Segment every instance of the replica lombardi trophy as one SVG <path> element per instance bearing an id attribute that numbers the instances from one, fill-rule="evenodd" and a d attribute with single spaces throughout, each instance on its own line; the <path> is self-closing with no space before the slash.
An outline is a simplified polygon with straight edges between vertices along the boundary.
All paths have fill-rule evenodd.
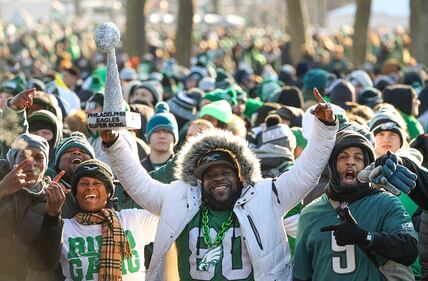
<path id="1" fill-rule="evenodd" d="M 105 87 L 105 95 L 104 99 L 103 112 L 93 113 L 89 113 L 87 117 L 87 122 L 88 128 L 93 129 L 137 129 L 141 128 L 141 116 L 137 113 L 125 111 L 124 104 L 122 96 L 118 69 L 116 61 L 115 48 L 120 40 L 120 32 L 117 26 L 111 22 L 107 22 L 100 25 L 96 30 L 94 34 L 94 38 L 98 51 L 106 53 L 107 57 L 107 69 Z"/>

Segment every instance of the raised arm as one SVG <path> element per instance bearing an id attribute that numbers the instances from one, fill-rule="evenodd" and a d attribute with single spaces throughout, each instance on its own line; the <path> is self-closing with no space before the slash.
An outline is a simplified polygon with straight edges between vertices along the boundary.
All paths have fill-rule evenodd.
<path id="1" fill-rule="evenodd" d="M 335 142 L 335 136 L 338 129 L 338 123 L 330 107 L 322 98 L 317 91 L 314 90 L 314 94 L 319 103 L 313 112 L 314 116 L 314 124 L 312 130 L 312 134 L 307 146 L 291 168 L 285 172 L 277 179 L 276 184 L 280 201 L 285 212 L 293 207 L 316 186 L 322 173 L 326 166 Z"/>
<path id="2" fill-rule="evenodd" d="M 136 158 L 132 156 L 131 150 L 122 136 L 116 131 L 101 131 L 100 133 L 104 144 L 103 148 L 110 162 L 111 167 L 115 175 L 117 176 L 123 187 L 135 202 L 142 207 L 150 212 L 159 215 L 163 201 L 168 191 L 169 186 L 153 179 L 142 166 Z"/>

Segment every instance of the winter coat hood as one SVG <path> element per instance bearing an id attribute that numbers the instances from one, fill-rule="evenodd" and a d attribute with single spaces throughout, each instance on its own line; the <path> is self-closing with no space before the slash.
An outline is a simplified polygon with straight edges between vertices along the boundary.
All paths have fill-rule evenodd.
<path id="1" fill-rule="evenodd" d="M 240 166 L 241 173 L 244 181 L 244 185 L 252 185 L 262 178 L 261 174 L 259 161 L 254 153 L 249 149 L 247 141 L 241 137 L 235 136 L 231 133 L 220 129 L 211 129 L 192 138 L 184 144 L 177 156 L 177 160 L 174 170 L 175 178 L 183 181 L 191 185 L 196 186 L 197 184 L 197 180 L 194 174 L 197 167 L 199 159 L 206 154 L 216 148 L 220 148 L 228 150 L 234 153 Z"/>

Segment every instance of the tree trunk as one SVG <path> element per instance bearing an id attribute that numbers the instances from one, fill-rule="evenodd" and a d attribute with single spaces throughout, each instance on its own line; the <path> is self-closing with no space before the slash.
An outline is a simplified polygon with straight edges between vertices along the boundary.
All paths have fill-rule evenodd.
<path id="1" fill-rule="evenodd" d="M 411 52 L 412 56 L 416 58 L 417 62 L 423 64 L 428 65 L 428 34 L 427 30 L 428 23 L 428 19 L 427 15 L 428 11 L 428 1 L 424 0 L 410 0 L 410 11 L 411 13 L 409 18 L 410 22 L 410 34 L 412 42 L 411 45 Z"/>
<path id="2" fill-rule="evenodd" d="M 126 9 L 126 31 L 124 43 L 125 51 L 131 56 L 136 56 L 141 57 L 144 53 L 146 49 L 145 25 L 146 19 L 146 3 L 149 1 L 143 0 L 127 0 Z"/>
<path id="3" fill-rule="evenodd" d="M 220 14 L 219 8 L 220 0 L 212 0 L 212 13 L 215 14 Z"/>
<path id="4" fill-rule="evenodd" d="M 176 52 L 175 56 L 179 64 L 189 68 L 190 65 L 191 51 L 193 39 L 192 37 L 193 29 L 193 18 L 195 6 L 195 0 L 179 0 L 178 14 L 177 25 L 177 29 L 175 38 L 175 42 Z"/>
<path id="5" fill-rule="evenodd" d="M 75 18 L 80 18 L 82 14 L 81 7 L 81 0 L 74 0 L 74 11 L 75 15 L 74 13 Z"/>
<path id="6" fill-rule="evenodd" d="M 301 60 L 305 50 L 313 54 L 313 48 L 312 39 L 308 29 L 309 24 L 309 20 L 308 9 L 306 0 L 286 0 L 287 5 L 288 23 L 288 27 L 287 29 L 290 36 L 291 56 L 293 64 L 297 64 Z"/>
<path id="7" fill-rule="evenodd" d="M 360 67 L 365 63 L 368 48 L 369 32 L 369 26 L 371 7 L 371 0 L 357 0 L 356 2 L 357 8 L 355 16 L 354 25 L 353 43 L 352 50 L 352 61 L 355 67 Z"/>

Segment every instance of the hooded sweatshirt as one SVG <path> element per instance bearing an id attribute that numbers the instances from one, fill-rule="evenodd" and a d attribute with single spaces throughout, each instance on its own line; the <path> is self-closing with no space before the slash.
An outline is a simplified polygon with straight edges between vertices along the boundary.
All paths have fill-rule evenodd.
<path id="1" fill-rule="evenodd" d="M 53 134 L 53 138 L 48 143 L 50 148 L 49 159 L 49 167 L 53 167 L 55 160 L 55 151 L 59 143 L 63 137 L 63 127 L 61 122 L 57 118 L 54 114 L 49 111 L 45 110 L 39 110 L 32 113 L 28 118 L 29 128 L 29 132 L 34 132 L 41 129 L 47 129 L 51 130 Z"/>

